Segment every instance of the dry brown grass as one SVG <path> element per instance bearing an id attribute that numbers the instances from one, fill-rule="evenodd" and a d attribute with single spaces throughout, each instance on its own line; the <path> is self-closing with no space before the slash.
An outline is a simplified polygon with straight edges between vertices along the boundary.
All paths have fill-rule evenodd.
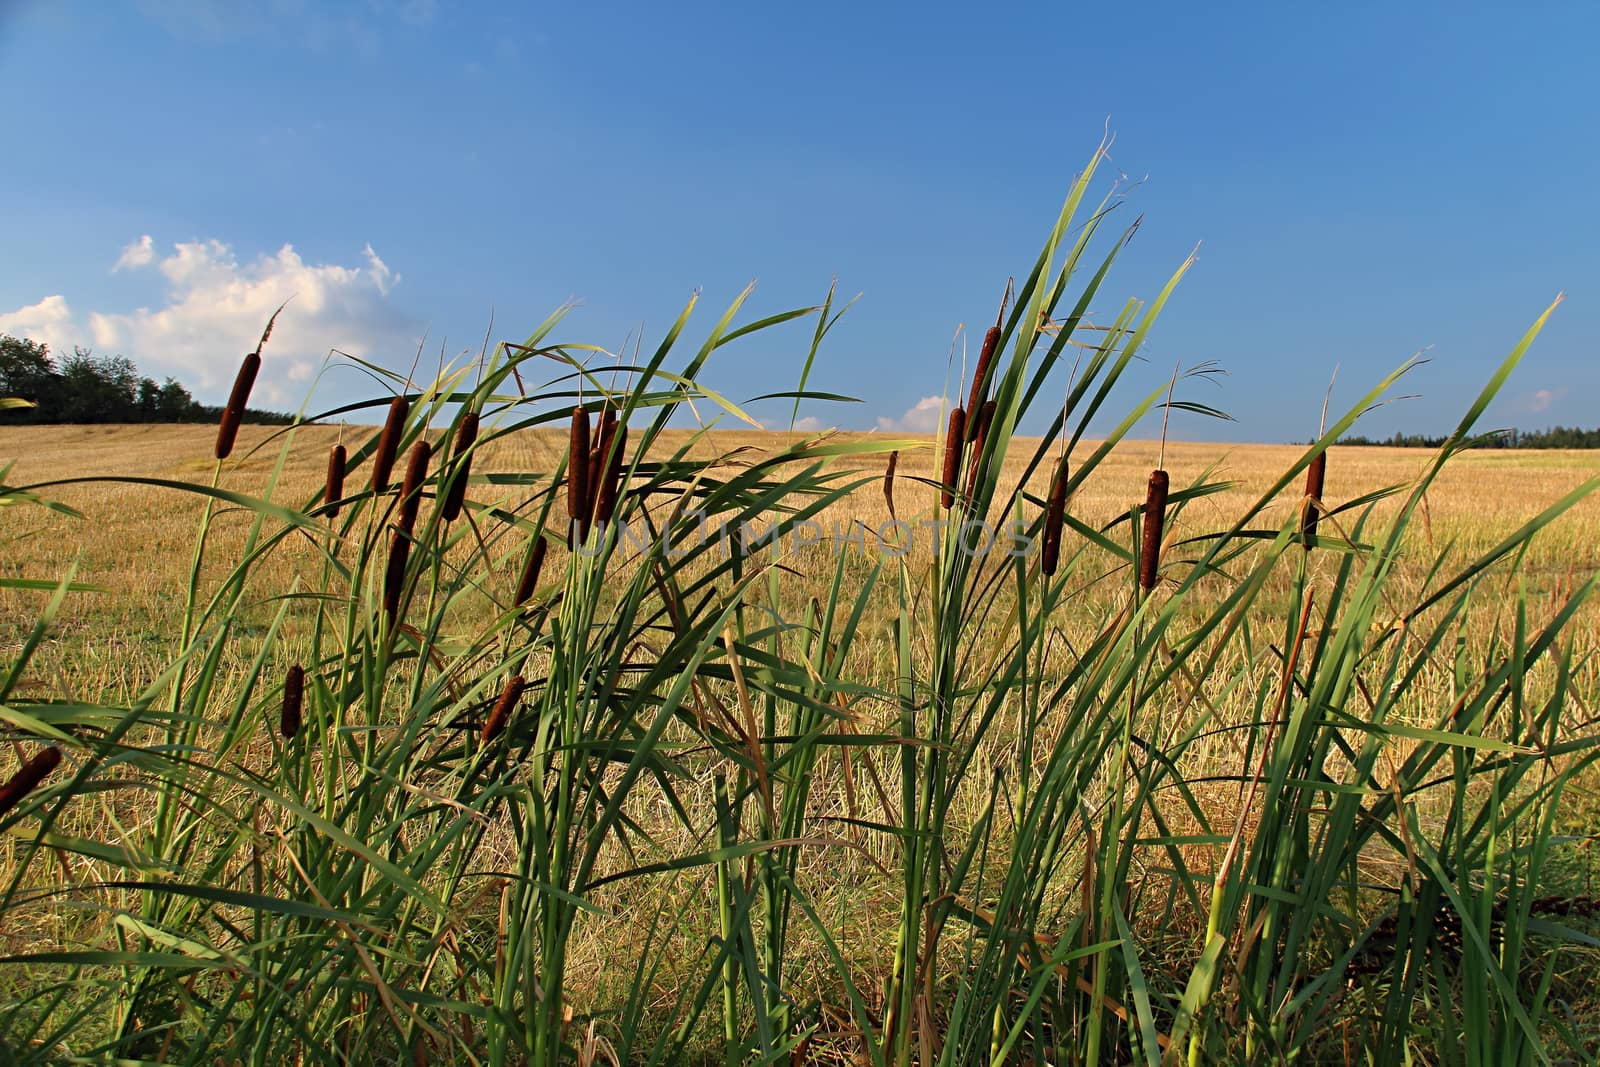
<path id="1" fill-rule="evenodd" d="M 58 487 L 48 495 L 83 512 L 82 522 L 33 508 L 13 508 L 5 528 L 4 574 L 57 578 L 76 564 L 76 578 L 103 587 L 103 593 L 70 598 L 36 665 L 82 698 L 125 699 L 156 675 L 174 643 L 202 498 L 168 489 L 109 481 Z M 1593 457 L 1581 452 L 1484 452 L 1464 454 L 1440 475 L 1412 532 L 1417 541 L 1401 564 L 1396 586 L 1408 595 L 1424 579 L 1427 562 L 1452 543 L 1459 563 L 1486 550 L 1593 473 Z M 206 482 L 212 467 L 209 427 L 65 426 L 0 429 L 0 458 L 14 457 L 13 485 L 51 478 L 132 476 Z M 1175 494 L 1198 481 L 1228 481 L 1230 487 L 1188 502 L 1168 518 L 1162 564 L 1169 575 L 1182 572 L 1184 539 L 1225 529 L 1304 453 L 1300 446 L 1173 443 L 1163 455 Z M 1520 572 L 1537 606 L 1551 612 L 1600 562 L 1600 498 L 1590 496 L 1537 539 Z M 1133 441 L 1121 444 L 1073 494 L 1068 512 L 1079 521 L 1104 528 L 1143 503 L 1148 474 L 1162 458 L 1158 442 Z M 1329 506 L 1416 478 L 1430 456 L 1422 450 L 1355 447 L 1331 450 L 1324 501 Z M 375 429 L 300 428 L 273 496 L 281 503 L 303 506 L 324 487 L 326 451 L 343 435 L 351 450 Z M 473 464 L 475 474 L 515 471 L 554 475 L 570 443 L 564 429 L 486 438 Z M 940 442 L 928 437 L 902 451 L 895 473 L 898 519 L 913 524 L 939 517 Z M 863 486 L 819 517 L 825 531 L 867 527 L 866 544 L 892 519 L 880 480 L 889 459 L 880 455 L 859 461 Z M 275 428 L 246 426 L 222 477 L 223 487 L 251 494 L 266 492 L 282 439 Z M 788 434 L 712 429 L 692 444 L 693 453 L 739 463 L 789 442 Z M 286 591 L 316 564 L 316 552 L 308 546 L 273 553 L 256 566 L 251 580 L 261 599 Z M 42 595 L 0 589 L 0 652 L 21 640 Z M 213 530 L 208 570 L 217 579 L 244 540 L 251 516 L 223 514 Z M 1125 597 L 1130 583 L 1124 565 L 1102 552 L 1089 599 Z M 789 553 L 786 562 L 822 593 L 833 569 L 824 546 Z M 1280 494 L 1265 515 L 1274 524 L 1293 521 L 1303 503 L 1298 484 Z M 1007 457 L 1001 480 L 1015 483 L 1038 442 L 1019 438 Z M 518 542 L 504 566 L 507 603 L 515 596 L 529 547 Z M 1028 490 L 1040 501 L 1047 496 L 1057 457 L 1053 450 L 1032 476 Z M 518 509 L 518 494 L 475 484 L 471 498 Z M 1474 613 L 1479 638 L 1509 622 L 1493 610 Z M 1349 513 L 1321 522 L 1323 541 L 1349 531 Z M 672 431 L 660 443 L 661 452 L 683 447 L 691 432 Z M 888 647 L 863 640 L 861 655 L 888 655 Z M 1398 496 L 1376 506 L 1378 523 L 1398 505 Z M 1066 641 L 1082 636 L 1064 619 Z M 550 566 L 559 566 L 563 548 L 557 543 Z M 883 673 L 863 661 L 864 677 Z M 359 485 L 367 472 L 356 468 L 350 474 Z M 1128 543 L 1125 522 L 1113 534 Z"/>
<path id="2" fill-rule="evenodd" d="M 48 495 L 83 512 L 84 521 L 21 507 L 6 516 L 0 567 L 11 576 L 58 577 L 76 564 L 78 579 L 104 587 L 104 594 L 71 598 L 53 637 L 62 655 L 44 658 L 101 693 L 151 676 L 137 666 L 154 667 L 178 617 L 202 498 L 167 489 L 107 481 L 53 488 Z M 1466 454 L 1447 467 L 1425 500 L 1411 581 L 1421 582 L 1421 563 L 1452 542 L 1460 559 L 1482 552 L 1593 473 L 1595 460 L 1589 453 L 1561 451 L 1483 451 Z M 213 430 L 207 426 L 134 426 L 0 427 L 0 459 L 14 459 L 11 484 L 75 477 L 145 477 L 205 483 L 212 469 Z M 1169 547 L 1189 537 L 1223 529 L 1304 452 L 1301 446 L 1170 442 L 1164 451 L 1174 493 L 1201 479 L 1231 482 L 1230 488 L 1192 501 L 1169 520 L 1165 539 Z M 1537 540 L 1522 570 L 1546 603 L 1553 603 L 1600 565 L 1600 498 L 1590 496 Z M 1146 480 L 1161 456 L 1158 442 L 1134 441 L 1121 444 L 1070 499 L 1069 514 L 1096 527 L 1105 526 L 1143 502 Z M 1347 446 L 1330 450 L 1325 497 L 1328 506 L 1415 478 L 1431 455 L 1423 450 Z M 308 427 L 299 429 L 273 499 L 302 506 L 324 487 L 328 449 L 342 436 L 352 452 L 373 428 Z M 473 474 L 513 471 L 554 473 L 569 443 L 565 431 L 522 432 L 488 441 L 474 459 Z M 902 451 L 896 474 L 896 506 L 901 520 L 914 523 L 936 517 L 939 450 L 934 438 Z M 279 428 L 244 426 L 222 477 L 223 487 L 251 494 L 264 492 L 278 458 Z M 880 486 L 886 455 L 858 461 L 868 484 L 821 517 L 826 529 L 859 521 L 875 531 L 891 520 Z M 751 451 L 783 446 L 789 435 L 741 430 L 712 430 L 694 444 L 694 453 L 748 461 Z M 39 595 L 0 589 L 0 650 L 15 643 L 39 603 Z M 258 588 L 286 590 L 312 553 L 269 556 L 253 578 Z M 236 513 L 221 518 L 210 560 L 228 560 L 229 538 L 241 546 L 250 518 Z M 1007 457 L 1001 481 L 1015 483 L 1037 441 L 1019 438 Z M 1299 485 L 1281 494 L 1267 513 L 1275 523 L 1300 513 Z M 1036 471 L 1028 489 L 1041 501 L 1048 493 L 1055 452 Z M 472 498 L 518 506 L 516 497 L 475 484 Z M 1322 521 L 1324 539 L 1348 529 L 1348 514 Z M 690 431 L 671 431 L 660 448 L 681 448 Z M 1392 499 L 1377 506 L 1379 520 L 1398 504 Z M 522 561 L 519 556 L 506 581 L 514 588 Z M 361 485 L 369 472 L 354 468 L 350 477 Z"/>

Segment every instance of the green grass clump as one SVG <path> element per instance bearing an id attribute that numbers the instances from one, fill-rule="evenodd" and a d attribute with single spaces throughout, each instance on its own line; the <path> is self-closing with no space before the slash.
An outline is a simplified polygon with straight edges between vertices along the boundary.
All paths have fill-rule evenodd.
<path id="1" fill-rule="evenodd" d="M 745 412 L 704 383 L 712 356 L 749 334 L 811 323 L 798 400 L 836 312 L 833 300 L 737 326 L 742 295 L 683 358 L 690 304 L 643 364 L 598 367 L 595 348 L 556 340 L 562 316 L 421 388 L 361 360 L 387 394 L 283 429 L 263 492 L 238 492 L 220 459 L 210 480 L 123 479 L 202 502 L 179 633 L 158 674 L 120 704 L 53 690 L 28 670 L 68 598 L 94 594 L 72 580 L 0 579 L 49 594 L 26 638 L 0 665 L 0 717 L 20 756 L 58 745 L 63 765 L 8 795 L 1 863 L 0 1043 L 14 1062 L 285 1063 L 870 1063 L 876 1065 L 1340 1061 L 1511 1064 L 1593 1059 L 1600 999 L 1582 980 L 1596 909 L 1572 857 L 1572 810 L 1600 748 L 1592 719 L 1593 637 L 1580 626 L 1593 574 L 1545 611 L 1519 584 L 1529 546 L 1600 482 L 1592 478 L 1475 558 L 1435 553 L 1419 586 L 1396 581 L 1428 492 L 1545 323 L 1540 316 L 1427 467 L 1409 484 L 1340 503 L 1322 499 L 1328 449 L 1410 366 L 1382 381 L 1252 502 L 1219 526 L 1192 517 L 1225 483 L 1151 476 L 1149 500 L 1102 524 L 1075 514 L 1079 492 L 1139 419 L 1157 408 L 1216 414 L 1161 387 L 1135 402 L 1106 441 L 1086 443 L 1189 263 L 1147 304 L 1130 300 L 1107 326 L 1086 321 L 1126 235 L 1091 260 L 1110 202 L 1077 223 L 1100 153 L 1075 183 L 1037 261 L 984 341 L 969 433 L 954 419 L 941 478 L 861 472 L 857 460 L 910 455 L 925 442 L 795 434 L 769 449 L 720 452 L 710 431 L 668 432 L 692 414 Z M 918 529 L 918 554 L 792 542 L 865 489 Z M 303 425 L 383 410 L 384 428 L 331 458 L 326 490 L 283 500 L 279 480 Z M 520 439 L 565 427 L 572 438 L 545 469 L 505 469 L 484 458 Z M 1050 545 L 1049 554 L 970 551 L 977 523 Z M 2 503 L 41 504 L 65 479 L 1 488 Z M 1043 405 L 1049 431 L 1031 443 L 1015 427 Z M 1308 490 L 1285 514 L 1272 507 L 1303 476 Z M 284 557 L 297 559 L 291 583 L 264 579 Z"/>

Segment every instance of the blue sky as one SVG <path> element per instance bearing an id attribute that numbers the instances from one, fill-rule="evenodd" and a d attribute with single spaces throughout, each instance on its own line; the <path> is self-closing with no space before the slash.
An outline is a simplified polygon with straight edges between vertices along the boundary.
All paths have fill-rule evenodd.
<path id="1" fill-rule="evenodd" d="M 842 295 L 863 294 L 826 343 L 812 383 L 862 397 L 864 404 L 813 410 L 820 421 L 852 428 L 900 425 L 925 397 L 940 395 L 955 328 L 991 319 L 1006 275 L 1026 272 L 1071 181 L 1110 123 L 1112 168 L 1138 181 L 1121 213 L 1146 218 L 1095 308 L 1107 319 L 1128 296 L 1150 297 L 1197 243 L 1200 257 L 1163 316 L 1127 396 L 1163 380 L 1174 362 L 1220 361 L 1229 376 L 1192 394 L 1235 415 L 1232 425 L 1183 415 L 1176 436 L 1225 440 L 1303 440 L 1312 432 L 1335 363 L 1339 406 L 1415 351 L 1430 349 L 1406 391 L 1424 395 L 1373 414 L 1367 432 L 1447 429 L 1518 336 L 1559 291 L 1569 296 L 1489 420 L 1496 425 L 1594 424 L 1600 385 L 1600 102 L 1600 7 L 1591 4 L 1127 5 L 547 5 L 403 0 L 101 3 L 0 0 L 0 122 L 11 154 L 0 180 L 8 225 L 0 272 L 0 329 L 123 354 L 216 400 L 269 307 L 297 293 L 267 354 L 266 399 L 296 407 L 329 346 L 356 348 L 403 370 L 423 333 L 453 354 L 478 347 L 493 314 L 495 337 L 518 339 L 562 301 L 579 300 L 560 337 L 618 348 L 640 329 L 653 342 L 694 289 L 704 293 L 693 338 L 753 279 L 752 314 L 818 302 L 836 275 Z M 726 352 L 710 381 L 736 397 L 793 387 L 808 336 L 795 330 Z M 319 387 L 330 401 L 362 386 L 345 371 Z"/>

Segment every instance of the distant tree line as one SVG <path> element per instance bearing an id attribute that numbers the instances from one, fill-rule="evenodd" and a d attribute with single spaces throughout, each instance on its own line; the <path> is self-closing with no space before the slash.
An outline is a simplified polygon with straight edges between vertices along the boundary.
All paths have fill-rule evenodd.
<path id="1" fill-rule="evenodd" d="M 1600 449 L 1600 428 L 1588 429 L 1556 425 L 1542 430 L 1519 430 L 1515 428 L 1480 437 L 1473 447 L 1493 449 Z M 1448 437 L 1397 433 L 1388 438 L 1371 438 L 1358 435 L 1341 438 L 1339 444 L 1399 447 L 1437 448 L 1443 445 Z"/>
<path id="2" fill-rule="evenodd" d="M 0 408 L 0 424 L 184 422 L 215 422 L 222 409 L 196 402 L 187 388 L 170 376 L 162 384 L 140 375 L 136 364 L 123 356 L 99 357 L 80 347 L 58 365 L 44 343 L 0 334 L 0 397 L 27 400 L 32 406 Z M 293 421 L 291 415 L 247 409 L 246 422 L 282 424 Z"/>

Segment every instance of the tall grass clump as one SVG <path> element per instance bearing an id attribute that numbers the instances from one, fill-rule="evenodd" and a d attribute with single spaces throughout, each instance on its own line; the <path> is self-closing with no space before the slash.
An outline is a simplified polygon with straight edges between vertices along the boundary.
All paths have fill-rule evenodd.
<path id="1" fill-rule="evenodd" d="M 1536 321 L 1416 480 L 1349 501 L 1325 499 L 1325 453 L 1411 366 L 1377 384 L 1240 513 L 1218 519 L 1216 473 L 1118 486 L 1127 507 L 1105 523 L 1087 517 L 1079 493 L 1148 414 L 1224 417 L 1165 380 L 1116 406 L 1188 261 L 1149 300 L 1107 307 L 1107 279 L 1134 226 L 1112 233 L 1118 200 L 1092 202 L 1097 151 L 983 342 L 970 390 L 936 441 L 814 433 L 725 448 L 721 423 L 751 422 L 754 409 L 709 386 L 717 356 L 752 334 L 805 329 L 798 383 L 777 397 L 822 402 L 808 375 L 839 314 L 831 291 L 821 304 L 743 322 L 744 293 L 690 343 L 695 300 L 632 366 L 564 336 L 568 312 L 420 385 L 369 362 L 382 396 L 304 419 L 250 449 L 274 460 L 256 482 L 223 462 L 240 442 L 225 413 L 210 480 L 119 479 L 200 503 L 201 523 L 163 669 L 124 701 L 98 701 L 29 670 L 65 607 L 98 594 L 75 579 L 0 578 L 44 599 L 24 641 L 0 661 L 0 723 L 11 742 L 0 789 L 0 1047 L 17 1063 L 858 1063 L 892 1065 L 1318 1062 L 1528 1064 L 1593 1058 L 1600 998 L 1571 977 L 1594 950 L 1595 899 L 1567 874 L 1562 797 L 1593 782 L 1592 637 L 1580 625 L 1596 576 L 1576 576 L 1553 601 L 1526 593 L 1528 549 L 1600 481 L 1592 478 L 1474 558 L 1416 535 L 1417 516 L 1551 312 Z M 330 457 L 327 479 L 301 497 L 282 476 L 307 426 L 354 413 L 383 423 Z M 110 476 L 0 486 L 0 500 L 38 506 L 66 485 Z M 892 523 L 865 521 L 880 495 Z"/>

